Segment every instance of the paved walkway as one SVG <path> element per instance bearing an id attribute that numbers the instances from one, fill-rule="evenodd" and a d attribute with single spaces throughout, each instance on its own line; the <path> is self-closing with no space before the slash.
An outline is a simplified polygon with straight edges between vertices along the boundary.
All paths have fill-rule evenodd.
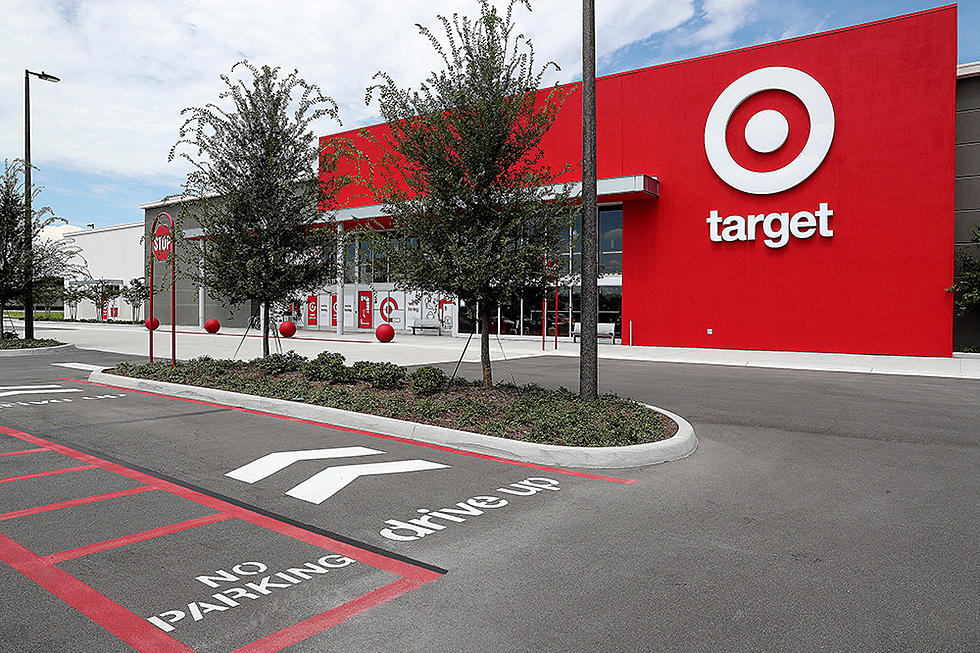
<path id="1" fill-rule="evenodd" d="M 957 354 L 950 358 L 737 350 L 613 345 L 600 343 L 599 358 L 609 359 L 793 369 L 980 379 L 980 354 Z M 467 342 L 465 338 L 440 337 L 433 335 L 397 335 L 392 343 L 380 343 L 369 333 L 350 333 L 340 337 L 328 331 L 300 330 L 292 339 L 280 339 L 281 347 L 311 357 L 324 350 L 341 352 L 350 363 L 359 360 L 388 361 L 407 365 L 458 361 Z M 47 322 L 37 322 L 38 337 L 48 337 L 71 343 L 81 348 L 109 351 L 130 355 L 146 355 L 148 343 L 146 329 L 137 326 Z M 223 328 L 219 334 L 208 334 L 195 326 L 178 327 L 177 340 L 177 358 L 184 359 L 207 355 L 217 358 L 231 358 L 241 343 L 238 358 L 250 359 L 261 355 L 261 339 L 254 330 L 242 341 L 243 328 Z M 525 340 L 493 337 L 491 341 L 491 356 L 494 361 L 548 355 L 579 356 L 579 344 L 559 342 L 557 351 L 551 339 L 543 352 L 540 340 Z M 170 332 L 162 328 L 155 335 L 154 346 L 155 356 L 170 357 Z M 463 358 L 467 362 L 479 362 L 479 337 L 474 337 Z"/>

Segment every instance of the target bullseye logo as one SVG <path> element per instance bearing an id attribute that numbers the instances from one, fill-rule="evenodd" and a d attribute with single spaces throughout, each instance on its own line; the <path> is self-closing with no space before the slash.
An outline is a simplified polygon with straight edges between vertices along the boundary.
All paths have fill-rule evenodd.
<path id="1" fill-rule="evenodd" d="M 719 96 L 711 108 L 705 125 L 704 140 L 706 156 L 715 173 L 727 184 L 743 192 L 759 195 L 779 193 L 799 184 L 815 172 L 829 151 L 834 136 L 835 120 L 833 105 L 825 89 L 811 76 L 797 69 L 786 67 L 766 67 L 747 73 L 730 84 Z M 787 165 L 772 171 L 760 172 L 747 169 L 737 163 L 728 148 L 726 138 L 728 124 L 736 109 L 748 98 L 768 90 L 785 91 L 797 97 L 807 110 L 810 120 L 810 132 L 801 153 Z M 788 121 L 780 112 L 766 108 L 752 116 L 746 124 L 744 137 L 747 145 L 757 152 L 766 154 L 776 151 L 786 142 L 789 131 Z"/>

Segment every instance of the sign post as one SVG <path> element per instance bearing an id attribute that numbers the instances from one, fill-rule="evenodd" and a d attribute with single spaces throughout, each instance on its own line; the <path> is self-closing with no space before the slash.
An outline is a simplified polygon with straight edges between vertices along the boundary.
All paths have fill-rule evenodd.
<path id="1" fill-rule="evenodd" d="M 160 212 L 153 221 L 150 232 L 151 244 L 150 248 L 151 252 L 149 260 L 150 283 L 149 314 L 147 321 L 147 326 L 149 334 L 149 361 L 153 363 L 153 325 L 154 317 L 153 310 L 154 284 L 154 260 L 165 261 L 169 258 L 171 262 L 171 295 L 172 367 L 175 367 L 176 360 L 175 289 L 175 230 L 172 217 L 167 212 Z M 169 224 L 161 222 L 161 217 L 166 217 Z"/>

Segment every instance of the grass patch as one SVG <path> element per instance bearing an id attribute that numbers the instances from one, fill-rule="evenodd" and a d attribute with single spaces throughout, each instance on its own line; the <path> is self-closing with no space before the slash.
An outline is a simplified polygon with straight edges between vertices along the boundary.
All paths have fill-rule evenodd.
<path id="1" fill-rule="evenodd" d="M 43 311 L 34 313 L 34 319 L 40 321 L 40 320 L 49 321 L 64 321 L 64 315 L 63 311 L 58 311 L 52 310 L 49 314 Z M 5 316 L 16 319 L 23 319 L 25 315 L 24 310 L 18 311 L 7 310 L 4 314 Z"/>
<path id="2" fill-rule="evenodd" d="M 580 401 L 577 395 L 564 388 L 554 390 L 531 384 L 523 386 L 502 383 L 492 388 L 458 379 L 451 382 L 441 370 L 425 366 L 409 374 L 404 368 L 387 363 L 358 362 L 348 366 L 340 354 L 323 353 L 311 362 L 291 351 L 248 362 L 200 358 L 178 363 L 174 369 L 165 361 L 148 364 L 123 363 L 106 372 L 127 376 L 220 389 L 312 404 L 453 428 L 523 441 L 571 446 L 614 446 L 638 444 L 665 439 L 678 431 L 674 421 L 632 400 L 608 393 L 590 402 Z"/>

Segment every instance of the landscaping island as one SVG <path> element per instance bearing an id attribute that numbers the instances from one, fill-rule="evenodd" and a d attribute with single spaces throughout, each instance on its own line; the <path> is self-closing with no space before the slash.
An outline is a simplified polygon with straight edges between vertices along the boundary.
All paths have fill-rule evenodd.
<path id="1" fill-rule="evenodd" d="M 11 332 L 3 333 L 3 337 L 0 341 L 0 350 L 9 350 L 32 349 L 46 348 L 64 346 L 66 343 L 51 339 L 24 339 L 17 337 L 15 333 L 13 337 L 9 337 Z"/>
<path id="2" fill-rule="evenodd" d="M 566 389 L 551 390 L 532 384 L 520 386 L 502 383 L 488 389 L 483 383 L 450 378 L 442 369 L 429 366 L 410 371 L 393 363 L 360 361 L 348 366 L 341 354 L 324 352 L 311 361 L 291 351 L 249 361 L 216 360 L 206 356 L 170 366 L 169 361 L 140 365 L 125 362 L 104 372 L 117 375 L 203 387 L 300 402 L 535 443 L 581 447 L 625 446 L 662 441 L 677 433 L 678 425 L 666 416 L 642 404 L 616 395 L 605 395 L 586 403 Z"/>

